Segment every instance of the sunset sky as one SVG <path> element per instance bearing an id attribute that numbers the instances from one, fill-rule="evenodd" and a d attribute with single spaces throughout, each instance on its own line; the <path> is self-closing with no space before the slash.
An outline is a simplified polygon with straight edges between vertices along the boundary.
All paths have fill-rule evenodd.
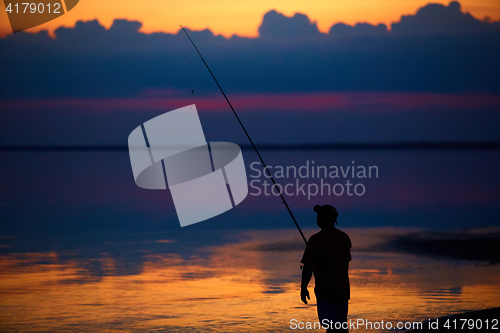
<path id="1" fill-rule="evenodd" d="M 234 34 L 250 37 L 256 37 L 258 33 L 257 29 L 262 20 L 263 15 L 270 10 L 274 9 L 288 16 L 292 15 L 297 12 L 307 14 L 312 21 L 316 21 L 320 32 L 326 32 L 334 23 L 343 22 L 351 25 L 360 22 L 367 22 L 373 24 L 384 23 L 389 26 L 391 22 L 398 21 L 402 15 L 413 14 L 418 8 L 430 3 L 438 3 L 447 5 L 450 1 L 435 1 L 417 0 L 397 1 L 385 0 L 377 1 L 363 0 L 341 1 L 337 0 L 333 1 L 275 0 L 236 1 L 226 0 L 209 1 L 203 0 L 177 1 L 152 0 L 139 2 L 131 0 L 81 0 L 75 8 L 67 14 L 47 23 L 34 28 L 29 31 L 47 30 L 52 31 L 61 26 L 73 27 L 76 21 L 98 19 L 101 24 L 109 28 L 115 18 L 122 18 L 141 21 L 143 25 L 141 31 L 146 33 L 157 32 L 177 32 L 180 24 L 195 30 L 208 28 L 216 34 L 221 34 L 228 38 Z M 477 18 L 482 19 L 487 16 L 494 20 L 500 20 L 500 2 L 496 0 L 462 0 L 461 4 L 464 12 L 469 12 Z M 0 5 L 0 37 L 11 32 L 3 2 Z"/>
<path id="2" fill-rule="evenodd" d="M 250 1 L 208 0 L 82 0 L 66 14 L 26 32 L 12 32 L 2 0 L 0 7 L 0 223 L 0 296 L 0 331 L 97 331 L 230 332 L 289 332 L 289 318 L 316 319 L 316 301 L 310 284 L 311 302 L 307 305 L 300 303 L 300 259 L 305 247 L 293 221 L 297 221 L 307 238 L 318 230 L 313 206 L 331 204 L 338 208 L 339 225 L 352 239 L 350 317 L 373 320 L 421 320 L 499 305 L 500 259 L 493 249 L 500 239 L 500 73 L 500 0 L 403 0 L 256 0 Z M 146 190 L 135 184 L 128 148 L 130 133 L 151 119 L 194 103 L 206 142 L 231 142 L 241 146 L 250 189 L 247 198 L 237 207 L 201 223 L 181 228 L 171 192 Z M 284 190 L 287 205 L 269 189 L 270 181 L 260 170 L 259 156 Z M 301 168 L 340 170 L 340 176 L 301 175 Z M 364 178 L 347 172 L 357 166 L 376 167 L 376 176 Z M 299 177 L 278 175 L 279 169 L 299 169 Z M 355 191 L 360 184 L 367 190 L 361 195 Z M 260 155 L 250 149 L 249 136 Z M 346 193 L 333 193 L 339 184 Z M 208 205 L 193 205 L 194 212 Z"/>
<path id="3" fill-rule="evenodd" d="M 202 114 L 205 131 L 216 138 L 223 133 L 236 142 L 245 142 L 227 114 L 227 106 L 185 35 L 177 33 L 181 24 L 191 30 L 191 36 L 250 129 L 258 133 L 259 142 L 272 143 L 354 141 L 495 141 L 500 137 L 497 128 L 500 100 L 499 66 L 500 2 L 491 0 L 479 1 L 475 0 L 429 5 L 427 1 L 394 2 L 390 1 L 306 2 L 211 2 L 210 6 L 198 0 L 189 2 L 163 2 L 155 0 L 146 5 L 129 2 L 83 0 L 66 15 L 31 30 L 32 34 L 18 33 L 0 39 L 0 61 L 10 64 L 2 71 L 4 83 L 0 92 L 0 107 L 5 129 L 0 134 L 2 144 L 120 144 L 137 122 L 143 121 L 163 112 L 194 103 Z M 227 37 L 235 34 L 254 38 L 223 38 L 214 36 L 204 28 Z M 273 127 L 282 123 L 284 118 L 287 125 L 277 133 Z M 334 136 L 330 128 L 332 121 L 339 126 Z M 55 39 L 51 39 L 42 29 L 54 32 Z M 31 128 L 27 132 L 17 130 L 20 125 Z M 120 114 L 119 123 L 115 123 L 114 113 Z M 376 25 L 385 22 L 389 31 Z M 5 15 L 2 21 L 6 31 L 8 27 Z M 370 23 L 353 26 L 357 21 Z M 222 123 L 227 130 L 220 132 Z M 488 15 L 491 21 L 482 21 Z M 82 135 L 91 131 L 94 135 Z"/>

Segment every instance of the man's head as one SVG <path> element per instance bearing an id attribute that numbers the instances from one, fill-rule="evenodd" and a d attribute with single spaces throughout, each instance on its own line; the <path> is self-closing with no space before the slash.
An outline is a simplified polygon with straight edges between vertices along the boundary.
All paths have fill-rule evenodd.
<path id="1" fill-rule="evenodd" d="M 338 213 L 337 211 L 333 206 L 329 205 L 316 205 L 315 207 L 314 205 L 314 210 L 317 214 L 317 221 L 318 227 L 322 228 L 320 229 L 334 227 L 337 222 Z"/>

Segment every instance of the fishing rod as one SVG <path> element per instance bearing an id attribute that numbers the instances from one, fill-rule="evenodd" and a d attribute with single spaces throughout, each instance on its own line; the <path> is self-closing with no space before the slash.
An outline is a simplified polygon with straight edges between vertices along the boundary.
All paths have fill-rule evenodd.
<path id="1" fill-rule="evenodd" d="M 236 117 L 238 121 L 258 156 L 264 168 L 272 181 L 274 185 L 273 186 L 277 188 L 277 184 L 274 179 L 257 149 L 239 117 L 230 102 L 211 70 L 198 49 L 189 35 L 182 25 L 180 26 L 192 44 L 214 80 L 231 109 L 233 113 Z M 295 224 L 305 243 L 307 244 L 307 241 L 299 225 L 294 216 L 285 199 L 282 194 L 282 191 L 278 191 L 282 200 L 282 202 L 286 207 Z"/>

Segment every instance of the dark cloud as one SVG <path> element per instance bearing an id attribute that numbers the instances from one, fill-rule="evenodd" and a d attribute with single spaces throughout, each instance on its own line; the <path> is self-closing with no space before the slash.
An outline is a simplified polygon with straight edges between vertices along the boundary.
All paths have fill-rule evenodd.
<path id="1" fill-rule="evenodd" d="M 79 21 L 75 23 L 75 28 L 70 28 L 60 27 L 55 31 L 57 38 L 61 38 L 63 39 L 68 37 L 79 38 L 95 38 L 102 35 L 106 30 L 97 20 L 87 21 L 88 22 Z M 135 25 L 135 22 L 129 22 L 127 21 L 126 25 L 131 26 Z M 115 24 L 117 21 L 119 25 L 123 25 L 123 20 L 115 20 Z M 131 32 L 137 32 L 136 30 Z"/>
<path id="2" fill-rule="evenodd" d="M 333 37 L 352 37 L 375 36 L 383 36 L 388 34 L 387 26 L 385 24 L 373 25 L 366 23 L 357 23 L 354 27 L 343 23 L 337 23 L 331 27 L 329 31 L 329 35 Z"/>
<path id="3" fill-rule="evenodd" d="M 337 24 L 330 28 L 330 36 L 319 33 L 315 23 L 302 13 L 287 17 L 275 11 L 268 12 L 263 19 L 259 38 L 250 38 L 214 36 L 210 30 L 188 31 L 228 93 L 250 93 L 332 91 L 366 91 L 477 92 L 500 93 L 500 68 L 497 64 L 500 57 L 500 24 L 478 20 L 461 11 L 458 3 L 452 3 L 448 6 L 429 5 L 419 10 L 416 15 L 406 16 L 388 33 L 384 25 L 375 26 L 363 23 L 352 26 Z M 51 39 L 45 31 L 35 34 L 17 33 L 0 40 L 0 60 L 3 65 L 0 98 L 5 99 L 33 97 L 102 97 L 136 96 L 145 89 L 171 89 L 193 93 L 197 95 L 219 93 L 198 56 L 181 30 L 176 34 L 157 33 L 149 34 L 139 33 L 141 22 L 116 20 L 108 31 L 95 20 L 87 22 L 78 22 L 74 28 L 60 28 L 55 31 L 56 39 Z"/>
<path id="4" fill-rule="evenodd" d="M 447 6 L 439 4 L 430 4 L 419 9 L 415 15 L 402 16 L 400 21 L 391 25 L 391 29 L 394 34 L 428 34 L 451 33 L 466 33 L 481 32 L 498 31 L 500 28 L 500 22 L 491 22 L 478 20 L 468 13 L 462 12 L 460 2 L 453 1 Z"/>
<path id="5" fill-rule="evenodd" d="M 119 20 L 114 20 L 113 24 L 110 29 L 110 32 L 115 32 L 119 34 L 128 34 L 137 33 L 140 28 L 142 27 L 142 23 L 137 21 Z"/>
<path id="6" fill-rule="evenodd" d="M 282 14 L 275 11 L 274 9 L 264 15 L 262 23 L 259 29 L 259 35 L 264 38 L 269 37 L 286 37 L 291 38 L 310 37 L 320 35 L 320 34 L 315 22 L 311 22 L 307 16 L 303 14 L 297 13 L 292 17 L 287 17 Z"/>

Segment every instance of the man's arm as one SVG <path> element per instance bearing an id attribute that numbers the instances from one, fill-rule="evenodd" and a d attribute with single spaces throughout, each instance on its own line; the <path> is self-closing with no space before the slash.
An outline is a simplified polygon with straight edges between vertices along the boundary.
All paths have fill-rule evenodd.
<path id="1" fill-rule="evenodd" d="M 306 304 L 308 304 L 307 299 L 311 300 L 310 299 L 309 293 L 307 287 L 311 279 L 313 271 L 310 265 L 304 264 L 302 271 L 301 294 L 300 292 L 301 300 Z"/>

